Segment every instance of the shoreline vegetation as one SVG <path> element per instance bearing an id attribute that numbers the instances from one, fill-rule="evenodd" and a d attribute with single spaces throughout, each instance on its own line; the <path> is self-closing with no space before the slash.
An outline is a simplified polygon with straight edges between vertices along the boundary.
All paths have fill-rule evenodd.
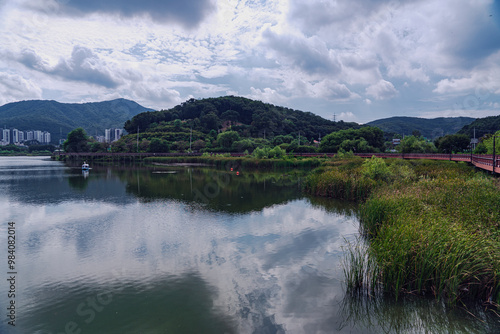
<path id="1" fill-rule="evenodd" d="M 349 245 L 344 269 L 348 291 L 352 293 L 366 293 L 371 296 L 380 293 L 388 293 L 398 297 L 405 294 L 428 296 L 444 300 L 450 305 L 478 302 L 499 309 L 500 299 L 500 184 L 499 180 L 476 171 L 465 163 L 444 161 L 387 159 L 376 158 L 366 159 L 351 157 L 346 159 L 334 159 L 325 163 L 310 174 L 305 183 L 305 191 L 314 195 L 351 200 L 361 202 L 360 209 L 361 232 L 366 244 L 361 241 Z"/>

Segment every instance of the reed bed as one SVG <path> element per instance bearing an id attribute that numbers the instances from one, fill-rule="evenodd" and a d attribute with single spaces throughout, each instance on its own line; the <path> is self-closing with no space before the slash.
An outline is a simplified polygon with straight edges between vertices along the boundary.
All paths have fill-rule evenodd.
<path id="1" fill-rule="evenodd" d="M 475 171 L 464 163 L 429 161 L 389 161 L 383 164 L 379 161 L 365 162 L 354 167 L 350 172 L 341 167 L 347 164 L 336 163 L 312 173 L 307 182 L 307 191 L 317 195 L 358 200 L 362 203 L 360 209 L 361 231 L 367 247 L 349 245 L 345 262 L 345 275 L 348 291 L 363 289 L 371 291 L 379 289 L 396 297 L 405 293 L 430 296 L 444 300 L 451 305 L 471 300 L 498 307 L 500 303 L 500 189 L 498 180 Z M 363 191 L 355 192 L 349 184 L 354 184 Z M 369 172 L 370 167 L 378 170 Z"/>

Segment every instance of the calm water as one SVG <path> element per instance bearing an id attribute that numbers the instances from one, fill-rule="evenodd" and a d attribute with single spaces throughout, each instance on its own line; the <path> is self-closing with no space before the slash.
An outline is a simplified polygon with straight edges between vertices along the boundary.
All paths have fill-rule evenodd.
<path id="1" fill-rule="evenodd" d="M 301 172 L 273 173 L 232 172 L 201 167 L 94 167 L 89 173 L 44 158 L 0 157 L 0 232 L 2 240 L 7 240 L 7 222 L 16 222 L 16 328 L 7 325 L 8 287 L 6 242 L 2 241 L 0 305 L 3 311 L 0 333 L 121 333 L 500 333 L 499 319 L 475 309 L 476 318 L 460 310 L 448 310 L 439 302 L 405 299 L 397 303 L 388 300 L 344 297 L 341 260 L 345 240 L 357 238 L 358 224 L 354 206 L 346 203 L 304 197 L 300 192 Z"/>

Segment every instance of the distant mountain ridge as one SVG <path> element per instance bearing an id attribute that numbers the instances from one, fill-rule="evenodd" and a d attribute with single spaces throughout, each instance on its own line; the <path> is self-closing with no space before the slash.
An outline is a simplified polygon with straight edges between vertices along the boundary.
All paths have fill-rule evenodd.
<path id="1" fill-rule="evenodd" d="M 65 138 L 70 131 L 78 127 L 83 127 L 89 135 L 104 135 L 104 130 L 108 128 L 123 128 L 123 124 L 134 116 L 140 113 L 153 110 L 144 107 L 133 101 L 121 98 L 109 101 L 84 103 L 62 103 L 51 100 L 34 100 L 15 102 L 6 104 L 0 107 L 0 128 L 16 128 L 23 131 L 32 130 L 36 130 L 49 131 L 52 136 L 52 142 L 56 142 L 61 138 Z"/>
<path id="2" fill-rule="evenodd" d="M 420 131 L 421 135 L 429 139 L 434 139 L 449 134 L 455 134 L 465 126 L 473 122 L 476 118 L 464 117 L 442 117 L 430 119 L 414 117 L 396 116 L 397 117 L 392 117 L 373 121 L 365 124 L 372 126 L 375 126 L 387 133 L 393 133 L 403 135 L 411 135 L 414 130 Z"/>
<path id="3" fill-rule="evenodd" d="M 490 116 L 482 118 L 478 118 L 471 123 L 463 127 L 459 132 L 459 134 L 465 134 L 471 137 L 476 136 L 474 137 L 479 138 L 487 134 L 492 134 L 497 132 L 500 128 L 500 115 L 496 116 Z"/>

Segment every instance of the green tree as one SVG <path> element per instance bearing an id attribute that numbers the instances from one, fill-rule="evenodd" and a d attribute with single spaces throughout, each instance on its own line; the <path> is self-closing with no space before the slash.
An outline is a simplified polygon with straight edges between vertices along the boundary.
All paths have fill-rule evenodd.
<path id="1" fill-rule="evenodd" d="M 447 135 L 443 137 L 438 138 L 434 143 L 437 148 L 440 152 L 446 153 L 450 153 L 454 151 L 458 152 L 466 150 L 468 148 L 470 141 L 469 137 L 467 135 L 457 134 L 452 135 Z"/>
<path id="2" fill-rule="evenodd" d="M 408 136 L 401 140 L 401 145 L 398 145 L 396 149 L 400 152 L 405 153 L 435 153 L 436 149 L 433 143 L 426 142 L 422 137 Z"/>
<path id="3" fill-rule="evenodd" d="M 219 145 L 223 148 L 227 149 L 231 148 L 232 144 L 235 142 L 240 140 L 240 138 L 239 134 L 235 131 L 226 131 L 222 133 L 220 133 L 217 137 L 217 141 Z"/>
<path id="4" fill-rule="evenodd" d="M 63 143 L 63 147 L 66 152 L 76 152 L 74 153 L 83 152 L 89 152 L 88 137 L 83 128 L 78 128 L 68 133 L 67 140 Z"/>
<path id="5" fill-rule="evenodd" d="M 173 125 L 174 123 L 174 127 L 178 130 L 180 129 L 182 125 L 182 121 L 179 119 L 175 119 Z"/>
<path id="6" fill-rule="evenodd" d="M 165 153 L 169 152 L 169 148 L 170 149 L 167 141 L 159 138 L 153 138 L 150 143 L 148 148 L 148 152 L 161 153 Z"/>

